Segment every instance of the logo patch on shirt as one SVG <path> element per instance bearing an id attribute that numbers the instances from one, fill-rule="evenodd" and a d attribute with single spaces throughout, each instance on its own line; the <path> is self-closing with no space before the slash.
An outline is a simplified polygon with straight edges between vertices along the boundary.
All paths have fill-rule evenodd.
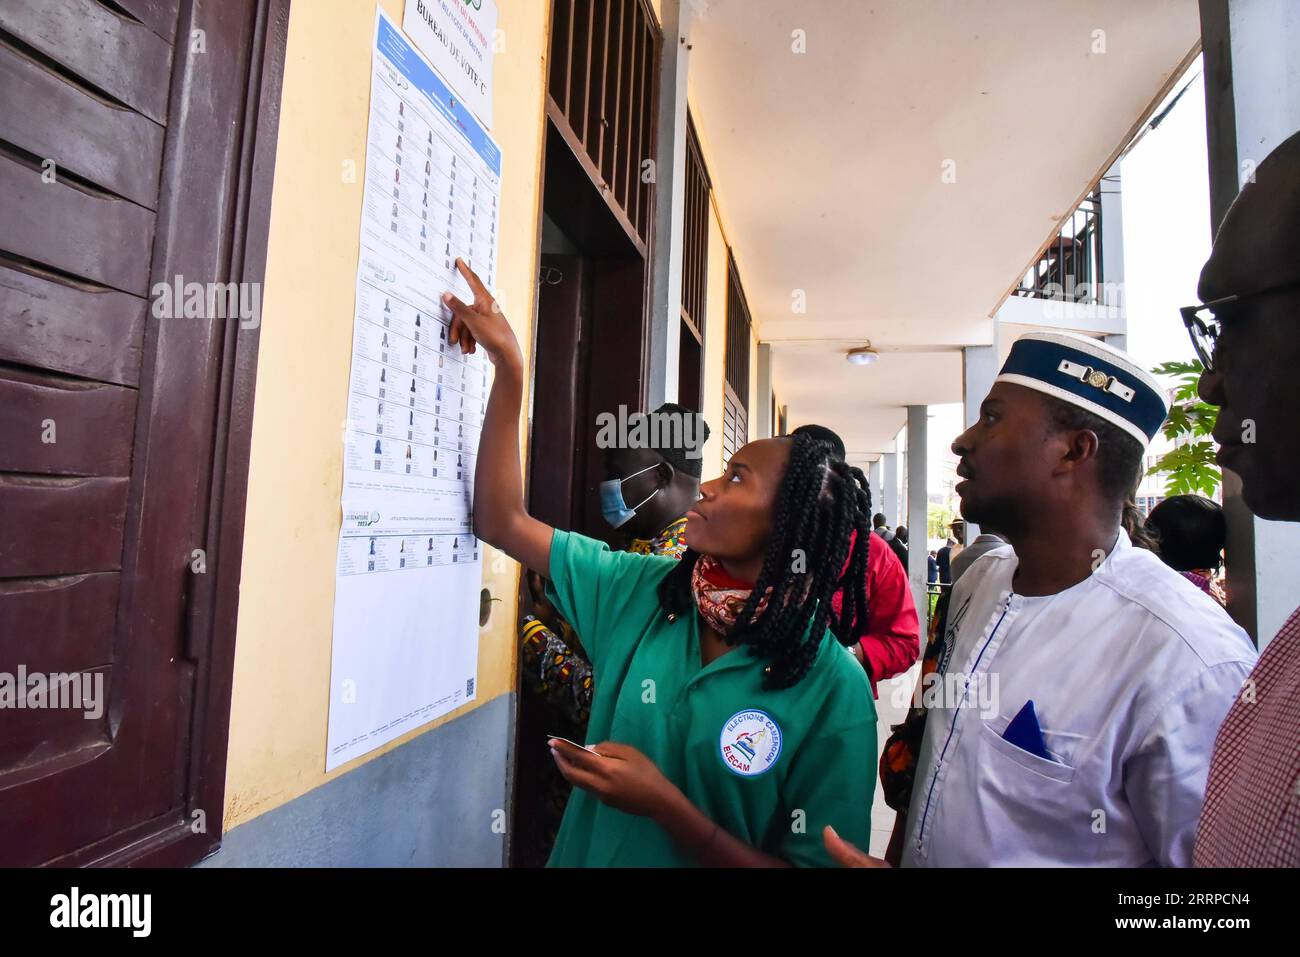
<path id="1" fill-rule="evenodd" d="M 742 776 L 756 776 L 768 771 L 775 763 L 782 748 L 782 732 L 774 720 L 765 712 L 757 710 L 745 710 L 736 713 L 724 724 L 720 737 L 720 750 L 723 761 L 730 770 Z"/>
<path id="2" fill-rule="evenodd" d="M 946 674 L 954 648 L 957 633 L 960 628 L 971 602 L 972 596 L 968 596 L 955 615 L 950 615 L 942 640 L 942 644 L 936 670 L 936 674 Z"/>

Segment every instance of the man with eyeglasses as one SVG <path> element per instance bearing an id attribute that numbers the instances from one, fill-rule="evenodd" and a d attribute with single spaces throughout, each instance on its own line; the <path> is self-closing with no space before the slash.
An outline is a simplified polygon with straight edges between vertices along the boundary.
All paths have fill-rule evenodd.
<path id="1" fill-rule="evenodd" d="M 1205 304 L 1181 310 L 1204 370 L 1199 383 L 1200 396 L 1220 409 L 1213 435 L 1219 446 L 1217 461 L 1241 477 L 1243 500 L 1255 515 L 1269 520 L 1300 521 L 1300 133 L 1281 144 L 1257 169 L 1255 181 L 1245 186 L 1227 214 L 1201 276 L 1199 290 Z M 1298 608 L 1265 650 L 1226 717 L 1217 737 L 1194 853 L 1197 866 L 1300 866 L 1300 612 Z"/>

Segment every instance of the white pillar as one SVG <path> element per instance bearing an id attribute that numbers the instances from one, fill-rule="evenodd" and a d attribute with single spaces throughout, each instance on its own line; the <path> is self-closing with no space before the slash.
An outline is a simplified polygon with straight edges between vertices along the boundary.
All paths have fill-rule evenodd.
<path id="1" fill-rule="evenodd" d="M 1209 138 L 1212 230 L 1217 228 L 1232 196 L 1269 152 L 1300 128 L 1300 60 L 1294 53 L 1300 46 L 1300 7 L 1291 0 L 1200 0 L 1205 65 L 1207 126 Z M 1253 517 L 1240 497 L 1240 480 L 1225 469 L 1223 495 L 1228 527 L 1227 568 L 1231 614 L 1264 648 L 1296 606 L 1295 582 L 1300 579 L 1300 524 L 1266 521 Z"/>
<path id="2" fill-rule="evenodd" d="M 882 484 L 883 468 L 883 456 L 870 463 L 867 470 L 868 481 L 872 499 L 872 505 L 873 513 L 880 510 L 883 499 L 883 488 Z"/>
<path id="3" fill-rule="evenodd" d="M 969 346 L 963 348 L 963 409 L 964 427 L 969 428 L 978 420 L 980 405 L 992 387 L 998 371 L 998 347 L 995 333 L 995 344 L 988 346 Z M 966 544 L 970 544 L 979 533 L 979 527 L 973 523 L 966 522 Z"/>
<path id="4" fill-rule="evenodd" d="M 990 390 L 998 371 L 998 357 L 996 345 L 964 347 L 962 351 L 964 427 L 968 428 L 978 420 L 980 406 Z"/>
<path id="5" fill-rule="evenodd" d="M 896 480 L 893 486 L 888 510 L 889 522 L 892 528 L 900 523 L 905 523 L 905 497 L 908 478 L 906 468 L 906 447 L 900 449 L 895 455 Z"/>
<path id="6" fill-rule="evenodd" d="M 926 623 L 927 601 L 927 570 L 928 472 L 927 455 L 928 407 L 924 405 L 907 406 L 907 470 L 908 478 L 907 501 L 907 526 L 909 535 L 908 556 L 908 573 L 920 621 Z"/>
<path id="7" fill-rule="evenodd" d="M 881 496 L 875 511 L 884 513 L 887 522 L 891 527 L 897 524 L 899 512 L 900 486 L 898 455 L 895 451 L 882 455 L 882 471 Z"/>
<path id="8" fill-rule="evenodd" d="M 680 330 L 681 273 L 684 215 L 684 180 L 687 107 L 687 83 L 689 11 L 683 12 L 681 0 L 661 0 L 660 11 L 663 40 L 658 80 L 659 93 L 655 174 L 655 210 L 651 302 L 648 336 L 649 355 L 647 388 L 649 409 L 678 398 Z"/>
<path id="9" fill-rule="evenodd" d="M 1121 162 L 1116 162 L 1104 175 L 1100 185 L 1101 195 L 1101 239 L 1103 288 L 1100 294 L 1102 303 L 1123 308 L 1124 259 Z"/>
<path id="10" fill-rule="evenodd" d="M 1104 304 L 1118 307 L 1118 314 L 1114 320 L 1115 326 L 1121 330 L 1103 335 L 1103 342 L 1126 352 L 1128 347 L 1127 330 L 1127 314 L 1123 296 L 1124 282 L 1124 255 L 1122 209 L 1122 180 L 1118 161 L 1105 175 L 1101 185 L 1102 195 L 1102 251 L 1104 288 L 1102 294 Z"/>

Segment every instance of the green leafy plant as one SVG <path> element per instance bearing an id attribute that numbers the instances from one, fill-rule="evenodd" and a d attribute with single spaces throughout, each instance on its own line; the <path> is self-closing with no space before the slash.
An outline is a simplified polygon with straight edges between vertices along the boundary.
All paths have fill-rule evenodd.
<path id="1" fill-rule="evenodd" d="M 956 516 L 952 508 L 946 505 L 927 503 L 927 532 L 930 539 L 938 538 L 946 540 L 950 535 L 949 526 Z"/>
<path id="2" fill-rule="evenodd" d="M 1212 497 L 1222 481 L 1221 471 L 1215 463 L 1214 443 L 1210 437 L 1217 418 L 1217 408 L 1201 400 L 1197 392 L 1197 381 L 1203 370 L 1201 362 L 1195 359 L 1188 362 L 1169 361 L 1151 370 L 1158 375 L 1178 377 L 1178 382 L 1162 432 L 1167 439 L 1177 443 L 1176 447 L 1159 458 L 1147 474 L 1168 473 L 1165 495 L 1198 494 Z"/>

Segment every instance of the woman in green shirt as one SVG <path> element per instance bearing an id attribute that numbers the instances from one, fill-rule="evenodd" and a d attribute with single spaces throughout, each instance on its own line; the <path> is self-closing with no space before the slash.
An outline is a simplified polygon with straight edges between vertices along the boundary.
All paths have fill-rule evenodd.
<path id="1" fill-rule="evenodd" d="M 870 533 L 870 499 L 862 473 L 832 456 L 829 446 L 806 436 L 755 441 L 735 452 L 724 475 L 700 486 L 701 499 L 687 515 L 687 551 L 681 560 L 611 551 L 601 542 L 537 522 L 524 509 L 518 431 L 524 376 L 524 361 L 511 328 L 475 273 L 456 260 L 475 296 L 472 306 L 445 294 L 453 318 L 449 335 L 468 353 L 483 345 L 496 369 L 483 424 L 475 479 L 474 522 L 476 535 L 551 580 L 547 595 L 581 635 L 591 658 L 596 684 L 588 732 L 590 750 L 552 739 L 552 753 L 563 775 L 575 785 L 550 861 L 550 866 L 756 866 L 831 865 L 821 834 L 831 822 L 846 841 L 869 845 L 877 744 L 874 705 L 867 676 L 852 654 L 833 637 L 832 595 L 843 589 L 842 622 L 866 620 L 866 548 L 851 547 Z"/>

